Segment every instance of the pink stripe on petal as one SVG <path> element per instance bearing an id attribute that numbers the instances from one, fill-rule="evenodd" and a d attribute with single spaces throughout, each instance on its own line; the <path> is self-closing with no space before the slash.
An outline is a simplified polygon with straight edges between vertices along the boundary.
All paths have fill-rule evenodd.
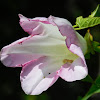
<path id="1" fill-rule="evenodd" d="M 21 67 L 21 65 L 29 61 L 34 60 L 40 57 L 41 57 L 41 56 L 29 54 L 22 54 L 19 53 L 15 54 L 11 54 L 5 55 L 1 55 L 2 62 L 5 66 L 12 67 Z"/>
<path id="2" fill-rule="evenodd" d="M 43 17 L 37 17 L 30 20 L 34 21 L 41 22 L 45 24 L 51 24 L 48 20 L 47 18 Z"/>

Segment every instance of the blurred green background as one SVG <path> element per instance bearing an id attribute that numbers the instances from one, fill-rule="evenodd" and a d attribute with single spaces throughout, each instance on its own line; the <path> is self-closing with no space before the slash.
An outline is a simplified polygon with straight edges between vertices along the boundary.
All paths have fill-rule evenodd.
<path id="1" fill-rule="evenodd" d="M 46 1 L 40 0 L 1 0 L 0 3 L 0 45 L 0 49 L 4 46 L 9 44 L 16 40 L 17 40 L 23 37 L 28 36 L 28 34 L 23 31 L 19 24 L 19 20 L 18 15 L 20 13 L 27 17 L 31 18 L 38 17 L 48 17 L 49 15 L 53 15 L 53 16 L 65 18 L 68 19 L 74 26 L 76 17 L 81 16 L 87 17 L 96 7 L 100 2 L 100 0 L 44 0 Z M 81 95 L 82 96 L 84 96 L 86 92 L 89 88 L 91 84 L 85 82 L 79 81 L 74 82 L 70 83 L 66 82 L 63 80 L 59 78 L 57 82 L 45 92 L 38 96 L 29 96 L 24 93 L 21 88 L 20 81 L 20 74 L 21 68 L 11 68 L 5 67 L 1 62 L 0 65 L 0 100 L 77 100 L 77 97 Z M 87 64 L 89 69 L 89 73 L 92 77 L 94 79 L 96 78 L 99 73 L 100 75 L 100 68 L 99 70 L 100 64 L 100 54 L 96 53 L 95 55 L 91 55 L 91 57 L 88 61 L 87 59 Z M 98 29 L 100 30 L 100 26 L 98 26 L 91 32 L 94 37 L 94 40 L 96 40 L 100 42 L 100 32 L 98 33 L 96 28 L 99 27 Z M 91 97 L 89 100 L 100 100 L 100 94 L 99 94 Z M 87 29 L 79 31 L 80 34 L 85 35 Z"/>

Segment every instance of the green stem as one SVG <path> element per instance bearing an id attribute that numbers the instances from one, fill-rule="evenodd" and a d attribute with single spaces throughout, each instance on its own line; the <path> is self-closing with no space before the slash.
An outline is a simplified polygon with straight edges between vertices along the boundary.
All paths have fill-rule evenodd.
<path id="1" fill-rule="evenodd" d="M 95 93 L 97 92 L 95 92 L 88 94 L 90 90 L 91 89 L 89 89 L 87 93 L 85 95 L 81 100 L 88 100 L 89 96 L 90 97 Z M 91 82 L 92 84 L 90 88 L 92 87 L 93 84 L 97 86 L 98 87 L 94 80 L 90 77 L 92 76 L 88 76 L 93 80 Z"/>
<path id="2" fill-rule="evenodd" d="M 78 25 L 73 25 L 73 28 L 76 30 L 80 30 L 85 28 L 78 28 L 77 29 Z"/>
<path id="3" fill-rule="evenodd" d="M 89 88 L 91 88 L 93 84 L 97 84 L 95 82 L 89 74 L 88 73 L 87 77 L 82 80 L 82 81 L 92 83 L 91 87 Z M 89 89 L 87 93 L 86 92 L 85 96 L 78 100 L 86 100 L 93 94 L 88 94 L 88 93 L 90 89 Z"/>
<path id="4" fill-rule="evenodd" d="M 88 100 L 88 98 L 92 96 L 94 93 L 93 93 L 89 95 L 86 94 L 81 100 Z"/>
<path id="5" fill-rule="evenodd" d="M 73 28 L 76 30 L 80 30 L 84 28 L 82 28 Z"/>
<path id="6" fill-rule="evenodd" d="M 88 100 L 88 99 L 91 95 L 87 96 L 85 96 L 80 100 Z"/>
<path id="7" fill-rule="evenodd" d="M 78 27 L 78 25 L 73 25 L 73 28 Z"/>

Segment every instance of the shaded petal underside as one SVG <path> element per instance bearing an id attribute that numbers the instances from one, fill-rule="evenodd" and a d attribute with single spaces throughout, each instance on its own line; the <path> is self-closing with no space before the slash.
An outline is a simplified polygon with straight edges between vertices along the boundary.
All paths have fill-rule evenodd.
<path id="1" fill-rule="evenodd" d="M 55 83 L 58 78 L 57 71 L 60 67 L 58 66 L 61 66 L 61 62 L 60 64 L 58 60 L 58 62 L 55 62 L 55 59 L 51 59 L 47 57 L 42 57 L 37 60 L 33 61 L 29 63 L 24 66 L 23 66 L 20 78 L 21 79 L 21 83 L 22 87 L 26 94 L 37 95 L 48 89 L 49 87 Z"/>

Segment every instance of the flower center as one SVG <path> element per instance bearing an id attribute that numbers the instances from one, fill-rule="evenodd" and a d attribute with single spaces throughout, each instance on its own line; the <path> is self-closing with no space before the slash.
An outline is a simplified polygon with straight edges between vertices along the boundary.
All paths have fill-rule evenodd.
<path id="1" fill-rule="evenodd" d="M 68 63 L 72 63 L 73 61 L 74 60 L 64 59 L 63 62 L 64 64 Z"/>

